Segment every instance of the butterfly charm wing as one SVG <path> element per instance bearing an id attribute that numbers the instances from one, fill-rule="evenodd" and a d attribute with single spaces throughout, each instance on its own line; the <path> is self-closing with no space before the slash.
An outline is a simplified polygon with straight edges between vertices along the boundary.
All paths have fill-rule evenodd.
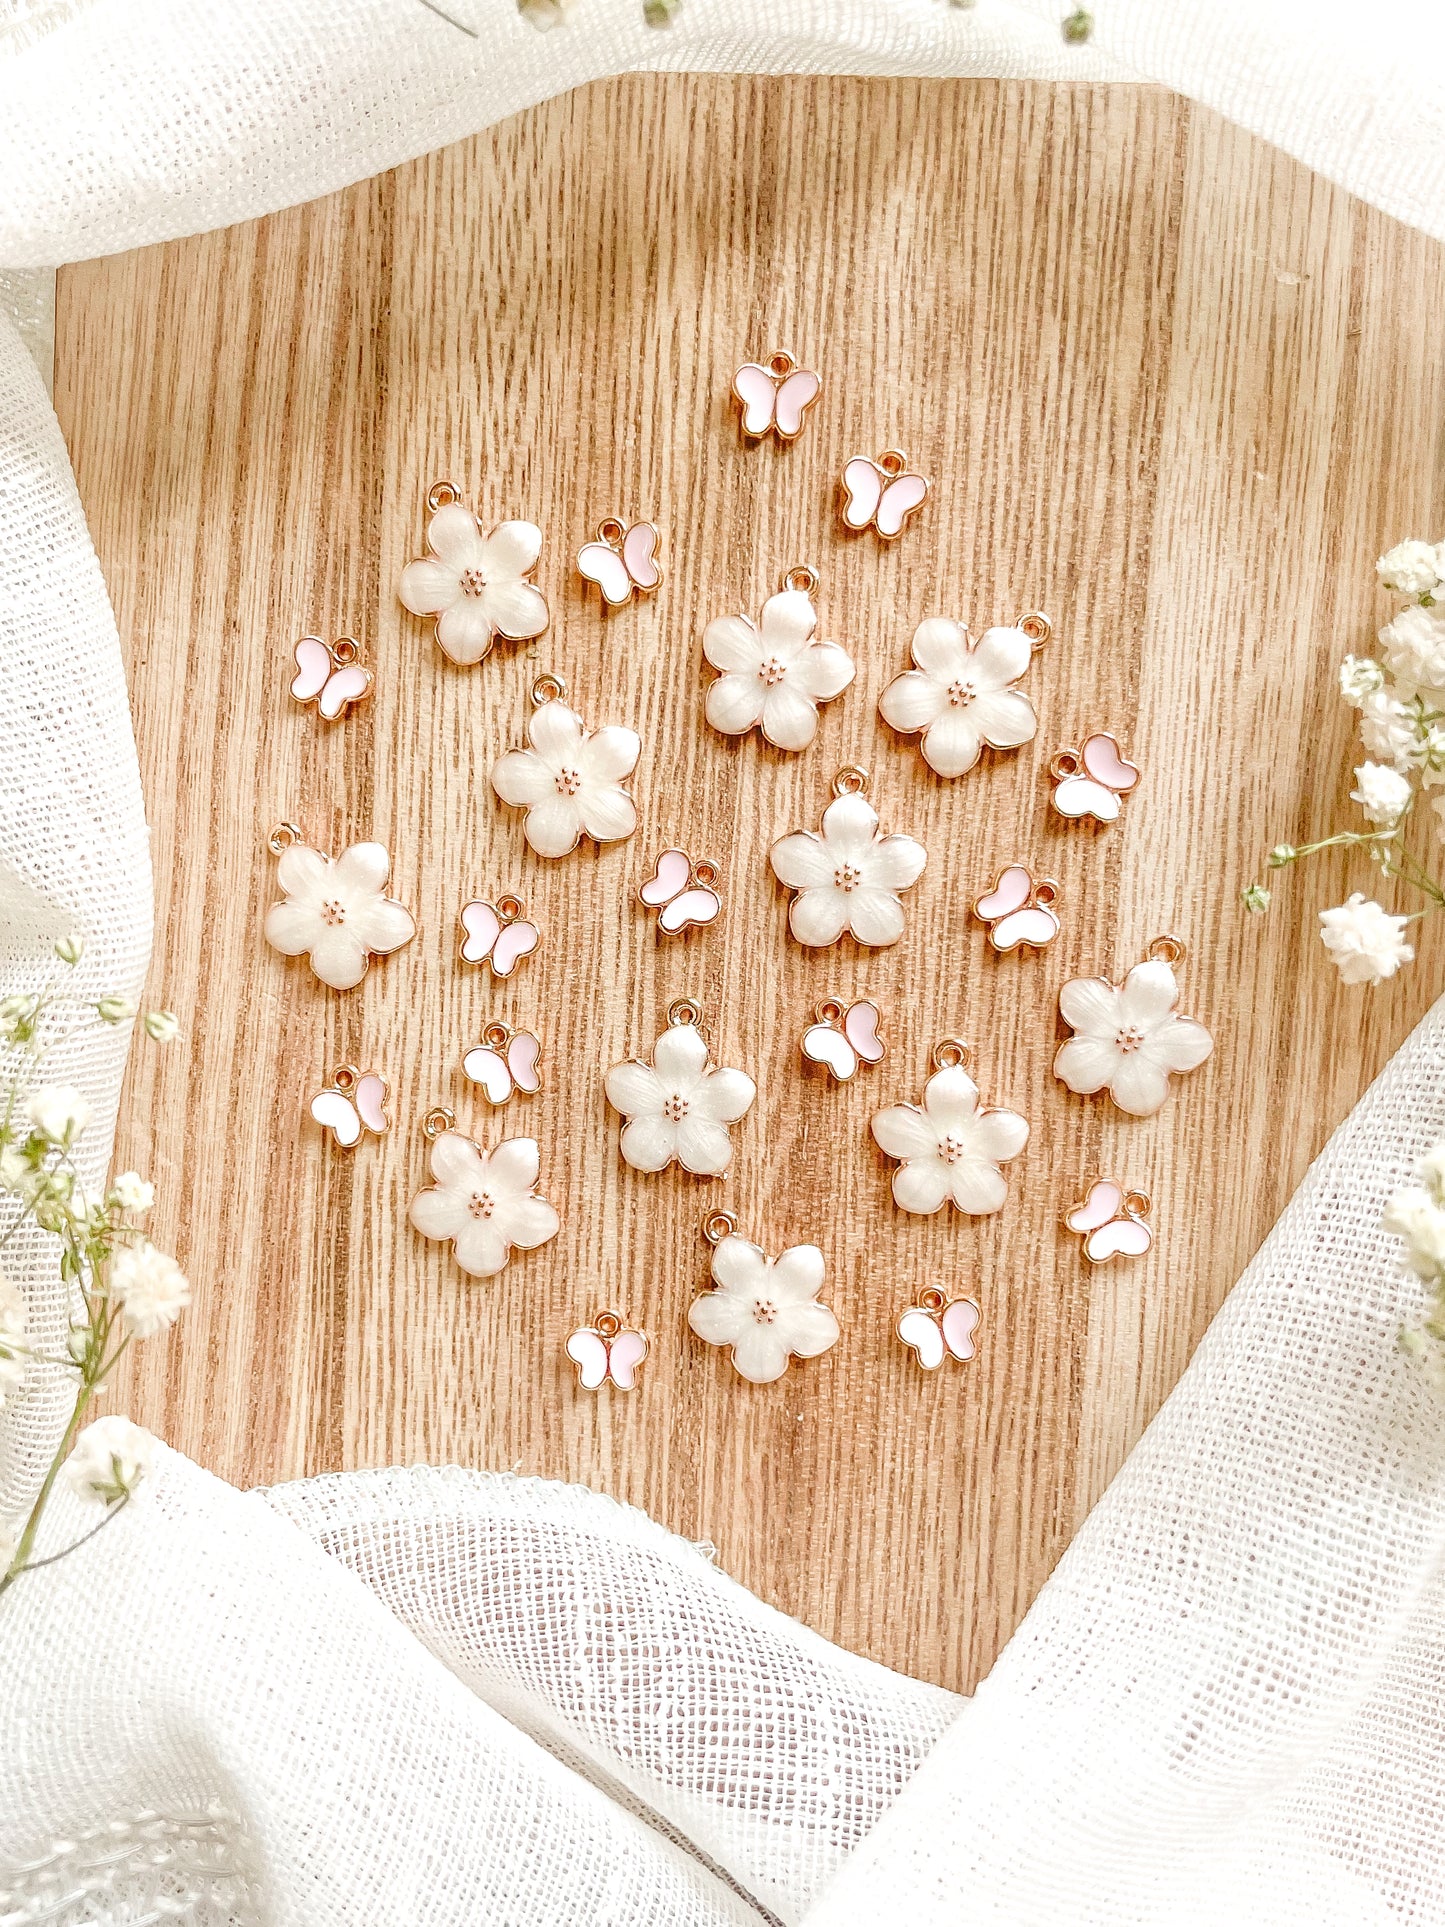
<path id="1" fill-rule="evenodd" d="M 319 637 L 305 636 L 296 644 L 294 654 L 297 672 L 289 691 L 297 701 L 303 703 L 314 701 L 324 688 L 334 668 L 331 650 Z"/>
<path id="2" fill-rule="evenodd" d="M 1106 732 L 1090 735 L 1083 745 L 1082 761 L 1090 776 L 1120 795 L 1127 794 L 1140 780 L 1140 770 L 1123 756 L 1115 738 Z"/>
<path id="3" fill-rule="evenodd" d="M 885 1054 L 885 1047 L 880 1032 L 881 1014 L 877 1005 L 870 1000 L 863 999 L 851 1005 L 844 1016 L 844 1032 L 849 1043 L 859 1059 L 870 1064 L 878 1063 Z"/>
<path id="4" fill-rule="evenodd" d="M 843 517 L 846 526 L 857 531 L 865 530 L 872 524 L 880 502 L 885 478 L 883 472 L 871 459 L 862 456 L 850 459 L 845 465 L 842 478 L 845 497 Z"/>
<path id="5" fill-rule="evenodd" d="M 1153 1236 L 1151 1227 L 1142 1220 L 1127 1215 L 1110 1222 L 1089 1233 L 1085 1241 L 1085 1252 L 1093 1263 L 1102 1263 L 1117 1255 L 1143 1256 L 1152 1248 Z"/>
<path id="6" fill-rule="evenodd" d="M 652 908 L 662 908 L 685 889 L 691 877 L 691 862 L 685 851 L 669 847 L 658 856 L 652 877 L 640 886 L 639 895 L 644 904 Z"/>
<path id="7" fill-rule="evenodd" d="M 636 523 L 628 529 L 622 541 L 622 559 L 631 582 L 637 589 L 648 591 L 655 589 L 661 582 L 661 572 L 655 560 L 659 534 L 651 523 Z"/>
<path id="8" fill-rule="evenodd" d="M 645 1333 L 625 1327 L 611 1340 L 608 1349 L 608 1371 L 613 1383 L 619 1390 L 628 1391 L 635 1387 L 636 1372 L 647 1356 L 649 1345 Z"/>
<path id="9" fill-rule="evenodd" d="M 962 1363 L 975 1357 L 975 1336 L 980 1320 L 979 1307 L 970 1299 L 955 1299 L 944 1308 L 940 1319 L 941 1335 L 951 1355 Z"/>
<path id="10" fill-rule="evenodd" d="M 848 1081 L 858 1069 L 859 1057 L 855 1047 L 843 1030 L 832 1024 L 818 1022 L 806 1028 L 801 1041 L 801 1049 L 805 1058 L 826 1068 L 836 1081 Z"/>
<path id="11" fill-rule="evenodd" d="M 577 556 L 577 568 L 584 578 L 597 585 L 607 606 L 617 607 L 629 600 L 633 592 L 633 584 L 623 553 L 604 542 L 592 541 L 583 545 Z"/>
<path id="12" fill-rule="evenodd" d="M 539 1060 L 540 1056 L 540 1041 L 533 1032 L 522 1030 L 514 1033 L 507 1046 L 506 1055 L 507 1068 L 516 1089 L 528 1095 L 535 1094 L 540 1088 Z"/>
<path id="13" fill-rule="evenodd" d="M 1109 1222 L 1121 1209 L 1123 1198 L 1122 1189 L 1115 1181 L 1097 1179 L 1091 1186 L 1083 1202 L 1073 1207 L 1066 1216 L 1067 1229 L 1079 1234 L 1085 1234 Z"/>
<path id="14" fill-rule="evenodd" d="M 390 1126 L 385 1110 L 388 1086 L 385 1079 L 375 1072 L 366 1072 L 358 1079 L 354 1092 L 354 1105 L 361 1124 L 374 1135 L 382 1135 Z"/>
<path id="15" fill-rule="evenodd" d="M 364 700 L 369 694 L 373 679 L 372 672 L 360 664 L 353 662 L 337 668 L 328 679 L 317 700 L 317 710 L 327 721 L 339 719 L 348 708 Z"/>
<path id="16" fill-rule="evenodd" d="M 898 476 L 883 489 L 874 517 L 874 524 L 880 536 L 891 540 L 900 534 L 909 517 L 921 507 L 928 493 L 928 484 L 923 477 L 909 472 Z"/>
<path id="17" fill-rule="evenodd" d="M 897 1334 L 901 1341 L 915 1352 L 919 1364 L 924 1370 L 933 1371 L 942 1364 L 946 1351 L 944 1336 L 938 1319 L 922 1307 L 911 1307 L 899 1316 L 896 1326 Z"/>
<path id="18" fill-rule="evenodd" d="M 566 1342 L 566 1353 L 578 1369 L 579 1382 L 583 1388 L 595 1391 L 607 1381 L 609 1364 L 607 1342 L 592 1328 L 582 1328 L 571 1333 Z"/>
<path id="19" fill-rule="evenodd" d="M 328 1088 L 313 1096 L 310 1106 L 311 1117 L 324 1129 L 330 1130 L 336 1143 L 343 1149 L 353 1149 L 362 1136 L 362 1124 L 355 1105 L 348 1095 L 338 1090 Z"/>
<path id="20" fill-rule="evenodd" d="M 1029 902 L 1033 893 L 1033 879 L 1030 871 L 1023 865 L 1015 864 L 1006 867 L 1000 872 L 992 889 L 977 899 L 974 904 L 975 916 L 986 922 L 993 923 L 1017 911 Z"/>

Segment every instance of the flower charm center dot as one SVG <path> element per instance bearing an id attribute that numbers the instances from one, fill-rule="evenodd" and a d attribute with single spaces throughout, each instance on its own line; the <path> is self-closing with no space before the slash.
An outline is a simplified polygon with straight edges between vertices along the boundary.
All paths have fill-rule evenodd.
<path id="1" fill-rule="evenodd" d="M 689 1111 L 689 1102 L 687 1098 L 676 1093 L 671 1093 L 666 1099 L 663 1106 L 663 1114 L 670 1122 L 677 1123 L 685 1119 Z"/>
<path id="2" fill-rule="evenodd" d="M 337 900 L 328 900 L 322 904 L 321 912 L 322 920 L 329 926 L 340 926 L 345 923 L 346 915 L 344 905 Z"/>
<path id="3" fill-rule="evenodd" d="M 479 567 L 469 567 L 460 572 L 460 586 L 463 595 L 474 598 L 481 597 L 486 586 L 485 576 Z"/>
<path id="4" fill-rule="evenodd" d="M 957 707 L 969 706 L 975 699 L 977 692 L 972 683 L 959 679 L 950 684 L 948 691 L 948 700 L 951 705 Z"/>
<path id="5" fill-rule="evenodd" d="M 758 1299 L 754 1301 L 753 1316 L 756 1323 L 766 1325 L 774 1323 L 776 1319 L 776 1307 L 770 1300 Z"/>
<path id="6" fill-rule="evenodd" d="M 1124 1026 L 1117 1034 L 1115 1041 L 1117 1049 L 1122 1053 L 1129 1053 L 1138 1049 L 1144 1041 L 1144 1033 L 1134 1025 Z"/>
<path id="7" fill-rule="evenodd" d="M 557 791 L 564 796 L 575 796 L 582 787 L 581 773 L 574 769 L 563 768 L 557 772 L 555 780 Z"/>
<path id="8" fill-rule="evenodd" d="M 491 1195 L 485 1192 L 479 1193 L 473 1192 L 468 1205 L 469 1213 L 476 1219 L 486 1219 L 491 1217 L 495 1208 L 495 1202 Z"/>
<path id="9" fill-rule="evenodd" d="M 789 665 L 776 656 L 764 659 L 759 668 L 759 677 L 765 686 L 772 687 L 784 681 Z"/>
<path id="10" fill-rule="evenodd" d="M 851 892 L 862 882 L 862 870 L 854 864 L 845 862 L 838 866 L 834 874 L 835 886 L 842 891 Z"/>
<path id="11" fill-rule="evenodd" d="M 959 1162 L 965 1154 L 965 1145 L 963 1140 L 955 1134 L 948 1134 L 941 1139 L 939 1145 L 939 1153 L 944 1162 L 951 1165 Z"/>

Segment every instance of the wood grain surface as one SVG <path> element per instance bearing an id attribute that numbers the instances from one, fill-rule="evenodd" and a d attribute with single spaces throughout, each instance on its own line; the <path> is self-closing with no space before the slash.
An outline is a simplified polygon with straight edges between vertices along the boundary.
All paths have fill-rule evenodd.
<path id="1" fill-rule="evenodd" d="M 135 1055 L 118 1158 L 158 1181 L 156 1231 L 196 1280 L 196 1304 L 170 1340 L 147 1345 L 116 1403 L 241 1483 L 391 1461 L 452 1460 L 590 1482 L 715 1545 L 726 1570 L 847 1646 L 960 1689 L 985 1672 L 1329 1132 L 1432 998 L 1440 947 L 1380 994 L 1342 991 L 1319 949 L 1313 910 L 1369 876 L 1342 861 L 1282 882 L 1267 918 L 1238 903 L 1271 843 L 1335 827 L 1346 807 L 1350 715 L 1330 692 L 1330 666 L 1384 618 L 1372 560 L 1390 541 L 1445 525 L 1444 254 L 1258 142 L 1161 91 L 1014 84 L 660 77 L 600 83 L 350 191 L 251 225 L 68 270 L 60 280 L 56 397 L 124 639 L 154 841 L 158 919 L 152 996 L 180 1013 L 186 1041 Z M 879 722 L 875 701 L 928 613 L 986 624 L 1039 606 L 1057 626 L 1028 681 L 1042 718 L 1036 741 L 945 784 Z M 1156 1119 L 1139 1123 L 1053 1083 L 1057 986 L 1078 972 L 1121 974 L 1161 930 L 1187 939 L 1183 1006 L 1212 1026 L 1219 1049 Z M 716 613 L 753 611 L 799 560 L 819 567 L 821 631 L 851 648 L 860 673 L 801 756 L 716 736 L 702 720 L 701 628 Z M 768 842 L 819 817 L 837 767 L 868 764 L 876 806 L 931 853 L 896 949 L 805 953 L 788 938 Z M 428 484 L 454 477 L 488 520 L 521 514 L 541 523 L 550 633 L 458 671 L 395 599 L 400 568 L 420 549 Z M 543 668 L 561 672 L 585 717 L 641 730 L 636 839 L 545 864 L 486 781 Z M 882 1103 L 916 1098 L 943 1033 L 975 1042 L 985 1094 L 1033 1121 L 1000 1217 L 917 1219 L 898 1213 L 866 1123 Z M 686 1331 L 685 1308 L 707 1273 L 700 1214 L 722 1203 L 766 1246 L 817 1240 L 844 1342 L 772 1388 L 752 1389 Z M 717 1055 L 759 1082 L 726 1183 L 626 1169 L 602 1088 L 608 1065 L 651 1048 L 671 998 L 697 996 Z M 290 816 L 322 847 L 381 839 L 421 935 L 341 997 L 261 941 L 275 870 L 264 832 Z M 405 1222 L 423 1171 L 422 1112 L 442 1101 L 484 1140 L 534 1133 L 562 1234 L 479 1288 Z M 1146 775 L 1117 828 L 1065 827 L 1047 811 L 1047 758 L 1092 726 L 1115 729 Z M 844 458 L 897 444 L 935 481 L 932 501 L 896 546 L 842 534 L 835 487 Z M 736 364 L 785 343 L 824 373 L 824 395 L 792 448 L 744 444 L 727 391 Z M 1063 935 L 1042 957 L 995 957 L 965 906 L 1015 856 L 1062 880 Z M 657 597 L 604 619 L 571 559 L 608 514 L 656 519 L 668 577 Z M 1154 1254 L 1090 1272 L 1059 1218 L 1094 1172 L 1116 1173 L 1157 1200 Z M 887 1008 L 891 1055 L 846 1087 L 803 1072 L 797 1040 L 816 1000 L 869 991 Z M 670 842 L 720 859 L 727 901 L 712 932 L 665 943 L 633 892 Z M 357 633 L 377 673 L 375 700 L 334 728 L 286 695 L 294 639 Z M 494 1013 L 541 1031 L 547 1089 L 497 1117 L 461 1083 L 459 1057 Z M 981 1299 L 985 1344 L 973 1366 L 924 1376 L 892 1335 L 896 1313 L 929 1283 Z M 347 1157 L 306 1121 L 307 1096 L 343 1060 L 379 1065 L 393 1081 L 394 1133 Z M 455 959 L 459 904 L 515 887 L 545 928 L 543 949 L 503 986 Z M 564 1335 L 609 1304 L 652 1333 L 653 1354 L 631 1399 L 576 1389 Z"/>

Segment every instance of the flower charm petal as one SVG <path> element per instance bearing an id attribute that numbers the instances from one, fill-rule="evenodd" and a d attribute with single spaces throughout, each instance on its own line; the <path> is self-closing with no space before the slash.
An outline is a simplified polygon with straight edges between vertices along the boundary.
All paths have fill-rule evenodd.
<path id="1" fill-rule="evenodd" d="M 780 882 L 797 892 L 790 907 L 789 925 L 795 939 L 808 947 L 828 946 L 847 932 L 861 944 L 874 947 L 892 945 L 904 934 L 904 912 L 898 895 L 917 881 L 926 864 L 927 852 L 919 842 L 903 834 L 879 834 L 877 815 L 861 793 L 860 772 L 843 771 L 835 781 L 835 799 L 824 812 L 819 832 L 800 831 L 784 836 L 772 845 L 769 859 Z"/>
<path id="2" fill-rule="evenodd" d="M 721 672 L 706 692 L 705 711 L 709 722 L 723 734 L 741 734 L 758 726 L 766 740 L 782 750 L 796 751 L 808 747 L 817 732 L 819 702 L 834 699 L 855 677 L 851 656 L 837 644 L 812 640 L 818 616 L 808 591 L 817 586 L 814 571 L 800 568 L 789 573 L 784 590 L 766 601 L 758 624 L 745 615 L 716 618 L 704 632 L 703 647 L 707 661 Z"/>
<path id="3" fill-rule="evenodd" d="M 1178 961 L 1183 949 L 1173 939 L 1159 939 L 1147 960 L 1134 966 L 1118 987 L 1099 977 L 1066 981 L 1060 992 L 1060 1013 L 1075 1035 L 1061 1046 L 1055 1058 L 1054 1075 L 1076 1094 L 1092 1094 L 1106 1088 L 1115 1104 L 1128 1114 L 1141 1117 L 1155 1114 L 1167 1099 L 1170 1075 L 1188 1072 L 1203 1063 L 1213 1051 L 1213 1038 L 1197 1020 L 1176 1014 L 1179 990 L 1171 963 Z"/>
<path id="4" fill-rule="evenodd" d="M 1022 1116 L 1007 1110 L 980 1106 L 978 1087 L 960 1061 L 950 1061 L 941 1045 L 934 1054 L 941 1066 L 925 1085 L 921 1106 L 899 1104 L 876 1113 L 871 1122 L 872 1135 L 885 1154 L 901 1161 L 891 1183 L 895 1202 L 911 1214 L 930 1215 L 950 1201 L 958 1211 L 977 1216 L 995 1214 L 1005 1202 L 1007 1187 L 1000 1165 L 1016 1157 L 1028 1141 L 1030 1126 Z"/>
<path id="5" fill-rule="evenodd" d="M 915 667 L 886 686 L 877 705 L 884 720 L 901 733 L 922 733 L 920 749 L 925 761 L 940 777 L 960 777 L 975 766 L 985 745 L 995 749 L 1017 748 L 1034 737 L 1039 723 L 1030 698 L 1014 686 L 1027 670 L 1033 653 L 1052 632 L 1047 617 L 1034 613 L 1015 626 L 989 628 L 975 643 L 961 624 L 946 618 L 927 618 L 915 631 L 910 650 Z"/>
<path id="6" fill-rule="evenodd" d="M 477 519 L 448 484 L 437 484 L 429 493 L 428 557 L 405 566 L 398 591 L 403 605 L 414 614 L 435 617 L 436 640 L 446 656 L 460 665 L 474 665 L 488 654 L 497 635 L 509 640 L 528 640 L 544 633 L 550 618 L 545 598 L 532 581 L 540 553 L 541 532 L 533 523 L 513 520 L 501 523 L 484 535 Z"/>
<path id="7" fill-rule="evenodd" d="M 713 1065 L 708 1047 L 697 1026 L 700 1015 L 696 1006 L 683 999 L 669 1010 L 669 1027 L 657 1040 L 650 1064 L 632 1060 L 612 1067 L 606 1078 L 608 1103 L 626 1120 L 619 1139 L 622 1158 L 635 1169 L 650 1172 L 665 1170 L 674 1160 L 693 1175 L 722 1176 L 731 1161 L 730 1126 L 742 1118 L 757 1096 L 755 1082 L 742 1071 Z"/>
<path id="8" fill-rule="evenodd" d="M 553 1238 L 561 1226 L 556 1208 L 535 1192 L 539 1177 L 539 1150 L 532 1138 L 504 1139 L 489 1154 L 471 1139 L 449 1128 L 432 1138 L 429 1160 L 433 1184 L 412 1199 L 408 1214 L 413 1227 L 426 1239 L 451 1241 L 456 1262 L 470 1277 L 489 1278 L 504 1269 L 514 1248 L 530 1251 Z"/>
<path id="9" fill-rule="evenodd" d="M 708 1344 L 731 1347 L 733 1368 L 747 1381 L 764 1385 L 783 1377 L 791 1357 L 813 1358 L 831 1348 L 841 1336 L 837 1319 L 830 1307 L 816 1301 L 824 1279 L 824 1259 L 818 1247 L 806 1244 L 785 1249 L 775 1260 L 748 1240 L 731 1234 L 721 1237 L 714 1247 L 711 1267 L 713 1286 L 694 1301 L 688 1313 L 691 1330 Z"/>
<path id="10" fill-rule="evenodd" d="M 599 843 L 623 839 L 634 833 L 637 821 L 635 802 L 623 784 L 636 765 L 642 742 L 634 731 L 616 725 L 589 732 L 578 714 L 554 693 L 543 696 L 527 723 L 529 749 L 506 751 L 492 766 L 491 783 L 502 802 L 527 809 L 524 835 L 540 856 L 557 859 L 573 851 L 584 835 Z M 561 689 L 554 679 L 542 678 L 533 694 Z"/>
<path id="11" fill-rule="evenodd" d="M 271 833 L 270 848 L 279 854 L 277 878 L 285 897 L 267 912 L 264 928 L 268 942 L 285 956 L 308 954 L 315 976 L 334 990 L 351 989 L 363 979 L 373 955 L 386 955 L 405 945 L 416 933 L 415 920 L 405 906 L 384 894 L 391 863 L 385 847 L 375 843 L 354 844 L 334 860 L 296 839 L 295 831 L 288 824 Z"/>

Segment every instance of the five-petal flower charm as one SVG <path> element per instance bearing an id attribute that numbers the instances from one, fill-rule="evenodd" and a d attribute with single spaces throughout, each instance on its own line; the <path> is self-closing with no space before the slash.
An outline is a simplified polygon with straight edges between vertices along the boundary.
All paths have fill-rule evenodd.
<path id="1" fill-rule="evenodd" d="M 963 1050 L 949 1042 L 935 1050 L 935 1062 L 942 1065 L 924 1086 L 922 1105 L 896 1105 L 876 1113 L 870 1121 L 873 1137 L 886 1156 L 902 1160 L 891 1181 L 894 1200 L 902 1210 L 917 1214 L 935 1214 L 949 1200 L 959 1211 L 976 1216 L 995 1214 L 1004 1204 L 1008 1187 L 1000 1166 L 1017 1156 L 1028 1141 L 1030 1126 L 1022 1116 L 1007 1110 L 980 1106 L 980 1091 L 961 1060 Z"/>
<path id="2" fill-rule="evenodd" d="M 287 957 L 308 954 L 312 970 L 321 981 L 337 991 L 352 988 L 365 976 L 371 956 L 389 954 L 410 941 L 416 932 L 415 920 L 405 906 L 384 894 L 390 867 L 388 851 L 373 841 L 350 846 L 335 860 L 301 841 L 291 825 L 273 830 L 268 846 L 279 856 L 277 879 L 285 898 L 268 909 L 263 930 L 269 944 Z"/>
<path id="3" fill-rule="evenodd" d="M 817 585 L 814 571 L 800 568 L 790 572 L 784 589 L 765 602 L 758 624 L 744 614 L 721 617 L 709 623 L 702 642 L 706 660 L 721 673 L 706 692 L 705 709 L 708 721 L 720 732 L 736 736 L 759 725 L 766 740 L 782 750 L 803 750 L 813 741 L 818 725 L 818 703 L 836 697 L 854 679 L 855 667 L 848 653 L 836 643 L 813 640 L 817 617 L 808 589 Z"/>
<path id="4" fill-rule="evenodd" d="M 915 667 L 886 686 L 877 705 L 884 720 L 901 733 L 923 732 L 920 748 L 925 761 L 939 776 L 954 778 L 974 768 L 985 744 L 995 749 L 1017 748 L 1033 738 L 1039 724 L 1030 698 L 1013 685 L 1027 672 L 1032 654 L 1052 633 L 1046 616 L 1025 616 L 1017 626 L 989 628 L 974 642 L 962 625 L 948 618 L 927 618 L 915 631 L 910 650 Z"/>
<path id="5" fill-rule="evenodd" d="M 432 1185 L 414 1196 L 408 1213 L 413 1226 L 424 1238 L 451 1241 L 457 1265 L 472 1278 L 492 1278 L 507 1265 L 512 1249 L 532 1250 L 554 1237 L 560 1228 L 559 1214 L 549 1202 L 535 1193 L 539 1177 L 539 1147 L 533 1139 L 522 1137 L 502 1141 L 489 1153 L 457 1131 L 445 1128 L 432 1138 L 429 1157 Z"/>
<path id="6" fill-rule="evenodd" d="M 1178 961 L 1183 949 L 1173 938 L 1160 938 L 1152 945 L 1148 959 L 1131 968 L 1121 986 L 1098 977 L 1067 980 L 1060 990 L 1060 1013 L 1075 1035 L 1059 1047 L 1054 1063 L 1054 1075 L 1076 1094 L 1092 1094 L 1106 1088 L 1115 1104 L 1128 1114 L 1140 1117 L 1154 1115 L 1166 1101 L 1170 1074 L 1185 1073 L 1201 1065 L 1213 1051 L 1213 1038 L 1201 1022 L 1175 1014 L 1180 991 L 1171 964 Z"/>
<path id="7" fill-rule="evenodd" d="M 412 614 L 435 616 L 437 644 L 451 660 L 461 665 L 474 665 L 488 654 L 497 635 L 509 640 L 529 640 L 544 633 L 550 616 L 543 594 L 532 580 L 540 554 L 541 530 L 523 519 L 503 522 L 484 535 L 476 517 L 448 484 L 437 484 L 429 494 L 428 557 L 410 562 L 403 571 L 399 589 L 400 600 Z"/>
<path id="8" fill-rule="evenodd" d="M 693 1301 L 687 1317 L 693 1332 L 707 1344 L 731 1347 L 733 1366 L 743 1379 L 759 1384 L 774 1382 L 785 1374 L 790 1356 L 813 1358 L 830 1349 L 841 1336 L 837 1319 L 830 1307 L 816 1300 L 824 1280 L 824 1256 L 815 1245 L 787 1247 L 775 1260 L 747 1239 L 731 1234 L 722 1236 L 714 1246 L 711 1269 L 713 1286 Z"/>
<path id="9" fill-rule="evenodd" d="M 612 1067 L 606 1078 L 606 1093 L 611 1106 L 627 1120 L 620 1135 L 620 1152 L 627 1163 L 640 1171 L 660 1172 L 675 1160 L 695 1175 L 721 1176 L 732 1159 L 729 1127 L 744 1115 L 756 1097 L 755 1081 L 738 1069 L 713 1066 L 708 1047 L 697 1026 L 700 1012 L 689 1000 L 680 1000 L 669 1009 L 669 1027 L 656 1041 L 651 1064 L 633 1060 Z"/>
<path id="10" fill-rule="evenodd" d="M 634 832 L 637 822 L 636 804 L 624 784 L 636 765 L 642 743 L 636 732 L 617 725 L 589 731 L 578 714 L 560 699 L 560 687 L 555 678 L 541 678 L 533 695 L 537 705 L 526 726 L 530 748 L 505 752 L 492 766 L 491 783 L 502 802 L 526 809 L 525 834 L 530 846 L 542 857 L 559 858 L 574 850 L 584 834 L 600 844 L 625 838 Z"/>
<path id="11" fill-rule="evenodd" d="M 899 833 L 879 835 L 879 818 L 862 793 L 862 772 L 845 770 L 834 780 L 835 799 L 824 812 L 819 832 L 796 831 L 773 843 L 769 857 L 778 880 L 796 893 L 789 910 L 789 927 L 796 940 L 809 947 L 830 945 L 847 932 L 863 945 L 881 947 L 896 943 L 904 931 L 904 912 L 898 894 L 915 883 L 925 867 L 927 852 L 915 839 Z"/>

